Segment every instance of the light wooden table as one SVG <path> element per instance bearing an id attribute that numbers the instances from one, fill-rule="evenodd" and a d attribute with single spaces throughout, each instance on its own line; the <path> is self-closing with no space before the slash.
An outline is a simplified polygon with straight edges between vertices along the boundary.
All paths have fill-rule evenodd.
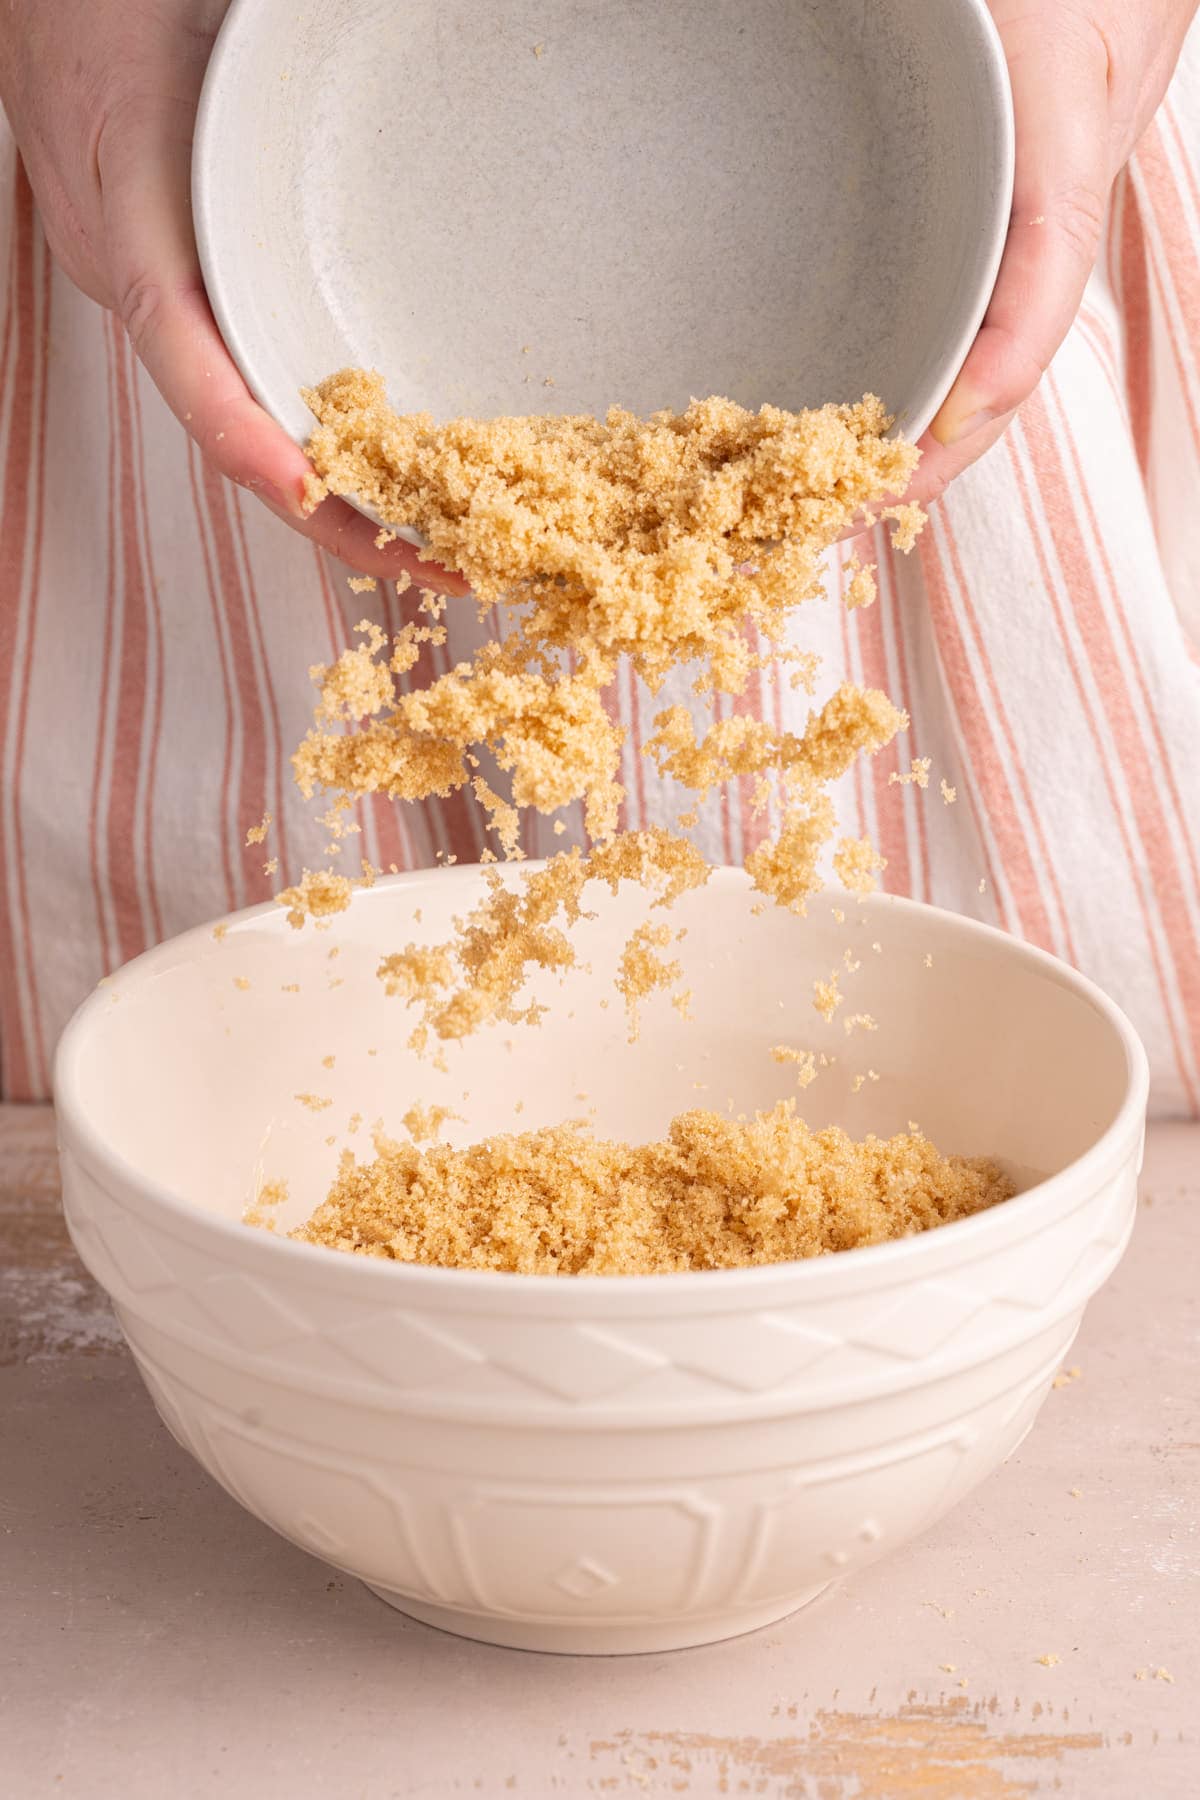
<path id="1" fill-rule="evenodd" d="M 1052 1394 L 1034 1431 L 1011 1463 L 926 1537 L 780 1626 L 724 1646 L 666 1656 L 610 1660 L 558 1659 L 488 1649 L 415 1626 L 249 1518 L 183 1455 L 156 1420 L 104 1300 L 73 1258 L 58 1213 L 51 1116 L 40 1109 L 1 1108 L 0 1129 L 0 1795 L 172 1800 L 210 1794 L 239 1800 L 484 1795 L 766 1796 L 766 1800 L 1004 1800 L 1055 1793 L 1101 1800 L 1172 1800 L 1200 1793 L 1200 1551 L 1197 1283 L 1200 1279 L 1200 1127 L 1162 1126 L 1151 1133 L 1138 1229 L 1122 1267 L 1092 1307 L 1072 1358 L 1083 1375 Z"/>

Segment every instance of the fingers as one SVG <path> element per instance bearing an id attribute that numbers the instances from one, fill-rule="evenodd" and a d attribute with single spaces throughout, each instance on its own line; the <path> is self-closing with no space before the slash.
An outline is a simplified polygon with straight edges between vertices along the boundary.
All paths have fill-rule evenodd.
<path id="1" fill-rule="evenodd" d="M 302 518 L 303 484 L 308 465 L 303 453 L 254 401 L 221 340 L 206 299 L 193 237 L 190 204 L 190 109 L 155 99 L 127 106 L 107 121 L 99 139 L 97 157 L 113 304 L 126 326 L 133 347 L 173 411 L 212 462 L 225 474 L 255 489 L 295 521 Z"/>
<path id="2" fill-rule="evenodd" d="M 973 445 L 969 460 L 984 446 L 983 434 L 1031 393 L 1072 325 L 1095 259 L 1111 179 L 1108 109 L 1108 56 L 1102 37 L 1066 6 L 1057 9 L 1052 31 L 1046 25 L 1046 9 L 1015 6 L 1010 24 L 1004 5 L 996 9 L 1009 61 L 1016 126 L 1016 165 L 1012 218 L 997 284 L 982 329 L 930 431 L 940 446 Z"/>
<path id="3" fill-rule="evenodd" d="M 996 418 L 988 421 L 973 432 L 952 445 L 942 445 L 928 432 L 920 441 L 922 459 L 903 499 L 927 506 L 939 498 L 951 481 L 998 442 L 1015 416 L 1015 408 L 1011 408 Z"/>
<path id="4" fill-rule="evenodd" d="M 365 573 L 394 578 L 407 569 L 419 583 L 456 595 L 467 592 L 465 583 L 434 564 L 421 562 L 414 547 L 401 542 L 375 548 L 379 528 L 340 500 L 327 499 L 311 515 L 304 512 L 305 483 L 312 469 L 304 453 L 255 401 L 223 343 L 206 297 L 193 235 L 190 200 L 191 111 L 180 102 L 141 101 L 106 122 L 96 151 L 113 303 L 123 320 L 134 349 L 169 406 L 204 453 L 222 473 L 254 493 L 293 528 Z"/>
<path id="5" fill-rule="evenodd" d="M 919 441 L 922 456 L 914 477 L 902 496 L 895 496 L 864 512 L 851 527 L 841 534 L 840 543 L 855 538 L 872 529 L 890 504 L 915 502 L 926 508 L 940 498 L 951 481 L 998 442 L 1015 416 L 1015 411 L 1010 411 L 950 448 L 940 444 L 927 432 Z"/>
<path id="6" fill-rule="evenodd" d="M 281 509 L 251 481 L 246 484 L 278 515 L 296 530 L 359 572 L 394 581 L 407 572 L 416 587 L 425 588 L 453 597 L 463 597 L 471 590 L 461 576 L 434 562 L 422 560 L 417 549 L 402 539 L 377 547 L 376 540 L 381 528 L 342 500 L 332 496 L 325 499 L 310 517 L 299 519 Z"/>

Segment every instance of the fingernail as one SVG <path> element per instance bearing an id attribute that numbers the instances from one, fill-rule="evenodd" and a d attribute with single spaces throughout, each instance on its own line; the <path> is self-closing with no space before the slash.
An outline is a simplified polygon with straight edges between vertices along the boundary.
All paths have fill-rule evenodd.
<path id="1" fill-rule="evenodd" d="M 971 436 L 992 421 L 997 415 L 993 410 L 978 406 L 976 398 L 968 394 L 958 396 L 952 391 L 930 426 L 931 435 L 944 447 L 953 445 Z"/>
<path id="2" fill-rule="evenodd" d="M 303 507 L 303 497 L 299 492 L 282 488 L 273 482 L 259 477 L 251 477 L 245 482 L 246 487 L 267 503 L 294 519 L 302 519 L 306 516 Z"/>

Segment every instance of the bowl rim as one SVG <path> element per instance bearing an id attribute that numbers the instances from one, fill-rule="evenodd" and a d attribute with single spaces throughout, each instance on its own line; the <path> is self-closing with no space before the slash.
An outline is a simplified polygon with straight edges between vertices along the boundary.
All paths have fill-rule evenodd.
<path id="1" fill-rule="evenodd" d="M 910 396 L 905 416 L 892 429 L 915 444 L 924 434 L 948 395 L 988 312 L 1007 238 L 1015 179 L 1015 119 L 1005 48 L 987 0 L 956 0 L 953 15 L 979 104 L 987 107 L 994 136 L 993 191 L 983 224 L 985 226 L 970 304 L 963 304 L 962 321 L 947 338 L 936 372 Z M 213 43 L 203 81 L 193 135 L 190 188 L 195 237 L 207 297 L 225 345 L 257 403 L 303 449 L 312 427 L 298 393 L 304 378 L 316 382 L 331 371 L 316 371 L 303 378 L 286 403 L 263 378 L 253 339 L 239 326 L 228 283 L 223 278 L 220 213 L 212 186 L 226 74 L 235 63 L 246 34 L 253 34 L 256 16 L 256 0 L 232 0 Z M 399 531 L 408 540 L 420 547 L 424 539 L 408 526 Z M 349 502 L 378 522 L 374 512 Z M 834 402 L 850 396 L 826 396 Z"/>
<path id="2" fill-rule="evenodd" d="M 198 925 L 146 951 L 100 983 L 76 1010 L 59 1039 L 53 1062 L 53 1089 L 60 1153 L 67 1149 L 121 1206 L 133 1195 L 190 1235 L 213 1236 L 220 1244 L 315 1280 L 340 1281 L 373 1282 L 396 1302 L 417 1297 L 498 1302 L 556 1296 L 555 1313 L 576 1292 L 621 1302 L 670 1298 L 672 1312 L 686 1297 L 718 1303 L 706 1310 L 726 1310 L 743 1291 L 748 1298 L 785 1280 L 798 1300 L 817 1282 L 841 1284 L 837 1275 L 865 1278 L 931 1260 L 930 1275 L 946 1262 L 970 1262 L 986 1254 L 991 1238 L 1010 1242 L 1037 1231 L 1056 1211 L 1070 1211 L 1106 1180 L 1142 1140 L 1149 1093 L 1149 1062 L 1144 1046 L 1129 1018 L 1092 980 L 1052 954 L 984 922 L 906 897 L 876 892 L 863 898 L 865 908 L 932 917 L 967 939 L 999 947 L 1087 1002 L 1116 1036 L 1125 1054 L 1127 1086 L 1115 1116 L 1084 1153 L 1057 1172 L 992 1209 L 908 1237 L 815 1257 L 733 1269 L 626 1275 L 580 1274 L 564 1277 L 491 1270 L 459 1269 L 342 1254 L 248 1226 L 244 1221 L 209 1212 L 138 1170 L 91 1122 L 79 1096 L 78 1068 L 90 1030 L 121 985 L 139 983 L 182 960 L 190 949 L 216 954 L 215 926 L 225 924 L 229 934 L 268 921 L 282 931 L 287 917 L 274 899 Z M 412 889 L 435 881 L 463 886 L 479 880 L 478 864 L 444 869 L 421 869 L 383 877 L 354 897 L 354 906 L 371 905 L 398 887 Z M 717 867 L 709 884 L 744 887 L 749 879 L 741 868 Z"/>

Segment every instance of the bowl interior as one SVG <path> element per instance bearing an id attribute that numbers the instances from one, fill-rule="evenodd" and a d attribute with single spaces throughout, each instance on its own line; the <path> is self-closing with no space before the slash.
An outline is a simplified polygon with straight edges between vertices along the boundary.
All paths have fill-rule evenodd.
<path id="1" fill-rule="evenodd" d="M 750 406 L 819 404 L 879 392 L 911 436 L 923 430 L 962 360 L 990 293 L 1007 219 L 1011 152 L 1006 73 L 982 0 L 737 0 L 494 0 L 236 0 L 211 64 L 198 130 L 194 182 L 198 233 L 209 291 L 228 344 L 262 403 L 300 440 L 312 424 L 297 390 L 347 363 L 378 367 L 397 407 L 443 416 L 683 407 L 692 396 L 720 392 Z"/>
<path id="2" fill-rule="evenodd" d="M 385 879 L 326 930 L 292 931 L 280 909 L 259 908 L 235 921 L 220 940 L 204 927 L 147 954 L 96 991 L 71 1026 L 58 1064 L 60 1098 L 104 1145 L 149 1179 L 203 1210 L 236 1219 L 262 1179 L 285 1177 L 291 1192 L 282 1223 L 299 1222 L 325 1194 L 343 1146 L 366 1152 L 373 1122 L 403 1136 L 401 1117 L 414 1102 L 452 1107 L 449 1142 L 586 1116 L 598 1131 L 638 1140 L 660 1133 L 675 1113 L 697 1106 L 751 1110 L 797 1092 L 794 1069 L 771 1058 L 774 1044 L 811 1048 L 833 1059 L 799 1100 L 808 1122 L 888 1135 L 915 1119 L 945 1150 L 999 1155 L 1018 1171 L 1053 1174 L 1082 1154 L 1114 1120 L 1130 1086 L 1130 1054 L 1116 1017 L 1061 965 L 995 932 L 933 909 L 877 896 L 858 905 L 830 896 L 814 901 L 806 920 L 772 910 L 755 917 L 745 876 L 725 870 L 667 915 L 687 933 L 676 949 L 693 990 L 693 1022 L 684 1022 L 661 995 L 645 1004 L 639 1041 L 629 1044 L 624 1010 L 611 985 L 617 952 L 630 926 L 644 916 L 644 895 L 598 893 L 579 937 L 589 966 L 535 988 L 550 1009 L 538 1027 L 494 1027 L 449 1050 L 444 1072 L 405 1048 L 414 1018 L 401 1000 L 387 998 L 375 972 L 380 955 L 411 941 L 435 941 L 479 892 L 479 871 L 464 869 Z M 845 1003 L 829 1024 L 813 1008 L 812 982 L 840 966 Z M 846 1016 L 866 1013 L 878 1026 L 845 1032 Z"/>

